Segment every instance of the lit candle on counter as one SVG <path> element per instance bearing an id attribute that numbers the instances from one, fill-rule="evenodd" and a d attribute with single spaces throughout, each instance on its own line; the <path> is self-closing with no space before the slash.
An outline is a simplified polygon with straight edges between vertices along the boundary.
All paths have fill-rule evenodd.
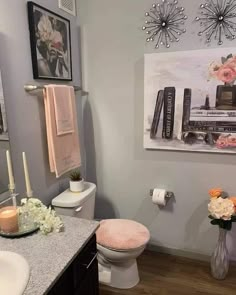
<path id="1" fill-rule="evenodd" d="M 29 198 L 33 196 L 33 192 L 31 188 L 31 184 L 30 181 L 28 168 L 26 156 L 25 152 L 22 153 L 23 157 L 23 161 L 24 171 L 25 176 L 26 190 L 27 197 Z"/>
<path id="2" fill-rule="evenodd" d="M 6 233 L 13 233 L 18 231 L 19 230 L 18 223 L 18 213 L 16 207 L 12 206 L 8 206 L 1 209 L 0 210 L 0 230 Z"/>
<path id="3" fill-rule="evenodd" d="M 8 170 L 9 180 L 9 190 L 14 191 L 15 187 L 15 185 L 13 173 L 11 158 L 9 150 L 6 151 L 7 163 Z"/>

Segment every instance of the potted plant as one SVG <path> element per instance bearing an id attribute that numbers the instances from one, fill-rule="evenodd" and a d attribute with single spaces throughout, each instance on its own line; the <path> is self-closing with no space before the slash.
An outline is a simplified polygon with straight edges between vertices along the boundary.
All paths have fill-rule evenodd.
<path id="1" fill-rule="evenodd" d="M 70 175 L 70 190 L 73 192 L 82 192 L 84 189 L 84 180 L 81 176 L 81 174 L 79 170 L 77 170 L 73 171 Z"/>
<path id="2" fill-rule="evenodd" d="M 229 266 L 229 256 L 226 243 L 226 238 L 227 232 L 231 230 L 233 222 L 236 222 L 236 197 L 229 197 L 228 194 L 219 188 L 211 189 L 209 192 L 211 199 L 210 203 L 208 205 L 209 217 L 211 220 L 211 224 L 219 226 L 219 237 L 217 246 L 212 256 L 211 261 L 211 272 L 213 277 L 220 280 L 225 278 L 228 272 Z"/>

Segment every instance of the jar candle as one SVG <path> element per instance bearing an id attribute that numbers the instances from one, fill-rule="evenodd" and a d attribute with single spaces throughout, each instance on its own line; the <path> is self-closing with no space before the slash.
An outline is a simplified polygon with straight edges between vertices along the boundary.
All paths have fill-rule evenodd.
<path id="1" fill-rule="evenodd" d="M 0 230 L 6 233 L 13 233 L 18 231 L 19 230 L 18 223 L 18 215 L 17 208 L 13 206 L 8 206 L 1 209 L 0 210 Z"/>

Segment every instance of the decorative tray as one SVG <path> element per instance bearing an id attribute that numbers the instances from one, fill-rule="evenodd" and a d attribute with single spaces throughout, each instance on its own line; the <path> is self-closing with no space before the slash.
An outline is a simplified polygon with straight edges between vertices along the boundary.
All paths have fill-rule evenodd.
<path id="1" fill-rule="evenodd" d="M 19 238 L 33 233 L 37 231 L 39 228 L 38 224 L 34 223 L 32 224 L 27 226 L 21 225 L 23 226 L 19 226 L 19 228 L 18 232 L 10 233 L 6 233 L 0 230 L 0 236 L 7 238 Z"/>

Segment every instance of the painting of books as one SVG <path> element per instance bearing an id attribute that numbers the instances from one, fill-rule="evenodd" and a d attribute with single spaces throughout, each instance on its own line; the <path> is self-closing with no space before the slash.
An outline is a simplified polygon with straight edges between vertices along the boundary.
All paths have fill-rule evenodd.
<path id="1" fill-rule="evenodd" d="M 145 54 L 144 111 L 144 149 L 159 149 L 203 152 L 236 153 L 236 48 L 219 48 L 215 49 L 201 50 L 182 52 Z"/>

